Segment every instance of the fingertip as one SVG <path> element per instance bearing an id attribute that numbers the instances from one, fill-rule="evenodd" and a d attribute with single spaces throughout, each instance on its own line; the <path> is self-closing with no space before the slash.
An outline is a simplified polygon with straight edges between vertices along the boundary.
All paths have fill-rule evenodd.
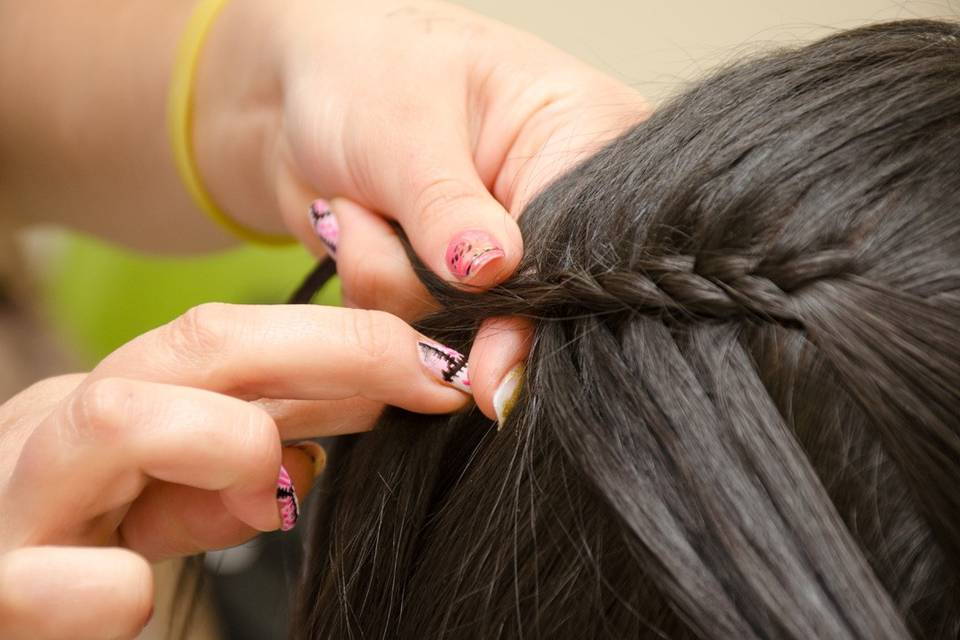
<path id="1" fill-rule="evenodd" d="M 320 445 L 312 441 L 303 441 L 283 448 L 282 461 L 279 475 L 276 496 L 281 531 L 290 531 L 301 521 L 303 503 L 312 488 L 315 478 L 321 474 L 326 465 L 326 452 Z"/>
<path id="2" fill-rule="evenodd" d="M 280 501 L 278 494 L 279 487 L 284 484 L 283 471 L 274 476 L 274 482 L 269 486 L 252 490 L 248 488 L 232 488 L 219 491 L 221 501 L 230 516 L 246 526 L 257 532 L 270 532 L 281 528 L 283 524 L 278 506 Z"/>
<path id="3" fill-rule="evenodd" d="M 144 628 L 153 609 L 154 585 L 152 570 L 144 558 L 128 550 L 119 548 L 34 547 L 19 549 L 6 554 L 0 561 L 0 635 L 6 638 L 119 637 L 134 637 Z"/>
<path id="4" fill-rule="evenodd" d="M 462 410 L 473 402 L 469 390 L 466 391 L 452 387 L 442 382 L 430 383 L 430 388 L 415 401 L 406 403 L 417 409 L 410 408 L 420 413 L 437 415 L 441 414 L 451 414 Z"/>
<path id="5" fill-rule="evenodd" d="M 319 443 L 310 440 L 293 443 L 290 447 L 304 453 L 310 460 L 313 466 L 313 473 L 310 479 L 311 481 L 321 475 L 326 466 L 327 460 L 327 455 L 325 450 Z M 302 486 L 298 483 L 297 486 Z"/>
<path id="6" fill-rule="evenodd" d="M 522 367 L 530 351 L 533 332 L 532 321 L 517 317 L 498 317 L 485 320 L 479 330 L 470 354 L 472 390 L 477 406 L 487 417 L 499 421 L 503 413 L 508 413 L 520 390 L 520 384 L 524 376 Z"/>
<path id="7" fill-rule="evenodd" d="M 135 633 L 146 626 L 152 616 L 154 608 L 155 586 L 153 571 L 147 560 L 142 556 L 130 550 L 123 548 L 111 548 L 103 550 L 122 568 L 123 573 L 127 576 L 126 597 L 129 604 L 131 630 Z"/>
<path id="8" fill-rule="evenodd" d="M 136 550 L 152 562 L 199 553 L 207 550 L 228 548 L 246 542 L 262 531 L 275 530 L 279 523 L 257 529 L 235 516 L 228 505 L 231 499 L 227 492 L 206 490 L 172 483 L 155 483 L 150 485 L 131 508 L 121 527 L 121 535 L 126 545 Z M 274 518 L 278 518 L 272 492 L 256 504 L 265 505 Z"/>
<path id="9" fill-rule="evenodd" d="M 378 215 L 366 207 L 350 199 L 339 197 L 329 200 L 329 206 L 334 212 L 338 212 L 351 221 L 361 218 L 365 218 L 372 223 L 381 222 L 383 226 L 389 228 L 389 225 Z"/>

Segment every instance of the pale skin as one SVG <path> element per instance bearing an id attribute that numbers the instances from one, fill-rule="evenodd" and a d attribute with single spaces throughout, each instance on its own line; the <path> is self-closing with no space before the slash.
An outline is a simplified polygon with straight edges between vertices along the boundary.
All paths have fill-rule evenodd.
<path id="1" fill-rule="evenodd" d="M 238 221 L 263 232 L 289 233 L 321 257 L 325 248 L 311 229 L 307 206 L 319 196 L 330 200 L 341 230 L 336 262 L 351 309 L 209 306 L 130 342 L 89 373 L 41 381 L 0 408 L 0 637 L 109 638 L 135 636 L 147 618 L 152 600 L 149 561 L 228 546 L 280 525 L 273 493 L 281 459 L 301 494 L 312 483 L 312 462 L 302 450 L 281 445 L 293 440 L 369 429 L 383 403 L 429 413 L 453 412 L 470 398 L 428 376 L 417 359 L 415 331 L 407 324 L 433 307 L 386 220 L 400 223 L 423 262 L 453 282 L 445 255 L 452 238 L 465 230 L 483 230 L 503 251 L 467 283 L 482 288 L 510 277 L 524 251 L 516 219 L 528 199 L 565 169 L 647 114 L 648 106 L 637 93 L 529 35 L 451 5 L 433 2 L 368 2 L 233 0 L 216 22 L 202 53 L 196 88 L 194 144 L 200 172 L 215 200 Z M 175 46 L 194 1 L 104 0 L 93 5 L 65 0 L 0 0 L 0 215 L 27 225 L 52 221 L 149 251 L 192 252 L 217 249 L 234 241 L 196 210 L 176 174 L 165 133 L 165 101 Z M 487 322 L 469 354 L 474 401 L 485 414 L 495 418 L 492 397 L 503 376 L 526 355 L 529 326 L 515 318 Z"/>

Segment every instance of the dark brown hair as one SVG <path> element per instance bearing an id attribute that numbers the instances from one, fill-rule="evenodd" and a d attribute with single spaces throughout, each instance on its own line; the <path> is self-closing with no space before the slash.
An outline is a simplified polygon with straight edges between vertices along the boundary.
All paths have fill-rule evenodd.
<path id="1" fill-rule="evenodd" d="M 520 401 L 500 433 L 478 411 L 433 418 L 389 409 L 374 432 L 341 440 L 320 498 L 295 635 L 300 638 L 954 638 L 960 635 L 960 53 L 960 27 L 942 22 L 910 21 L 859 29 L 733 67 L 695 86 L 547 189 L 522 215 L 526 254 L 515 278 L 485 294 L 462 293 L 420 270 L 444 311 L 423 321 L 420 329 L 456 347 L 467 348 L 480 318 L 517 313 L 537 319 L 534 345 Z"/>

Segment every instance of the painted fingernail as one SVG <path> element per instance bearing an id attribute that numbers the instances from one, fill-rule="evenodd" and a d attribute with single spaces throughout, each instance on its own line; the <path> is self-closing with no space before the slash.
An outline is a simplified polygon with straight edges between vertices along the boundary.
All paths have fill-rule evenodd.
<path id="1" fill-rule="evenodd" d="M 327 460 L 326 453 L 323 447 L 312 441 L 303 441 L 290 445 L 294 448 L 300 449 L 313 461 L 314 469 L 314 477 L 318 477 L 323 471 L 326 466 Z"/>
<path id="2" fill-rule="evenodd" d="M 512 411 L 522 389 L 523 379 L 525 372 L 525 368 L 523 364 L 519 363 L 508 372 L 501 381 L 494 394 L 493 398 L 493 402 L 498 424 L 498 431 L 502 428 L 507 418 Z"/>
<path id="3" fill-rule="evenodd" d="M 421 339 L 418 343 L 418 350 L 421 361 L 428 372 L 434 377 L 468 394 L 472 394 L 469 380 L 466 356 L 456 351 L 431 340 Z"/>
<path id="4" fill-rule="evenodd" d="M 465 281 L 471 279 L 487 265 L 505 255 L 501 246 L 485 231 L 475 230 L 468 230 L 460 233 L 455 236 L 448 246 L 446 254 L 446 263 L 451 273 L 461 281 Z"/>
<path id="5" fill-rule="evenodd" d="M 277 486 L 276 499 L 279 507 L 281 522 L 281 531 L 288 531 L 294 528 L 299 517 L 299 504 L 293 483 L 286 469 L 281 465 Z"/>
<path id="6" fill-rule="evenodd" d="M 339 227 L 337 219 L 326 200 L 318 199 L 311 204 L 309 211 L 312 229 L 324 244 L 331 258 L 336 258 L 337 248 L 339 240 Z"/>

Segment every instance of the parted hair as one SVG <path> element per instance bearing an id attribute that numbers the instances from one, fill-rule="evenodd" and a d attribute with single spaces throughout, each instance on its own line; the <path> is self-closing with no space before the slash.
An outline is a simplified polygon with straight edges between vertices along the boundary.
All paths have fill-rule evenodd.
<path id="1" fill-rule="evenodd" d="M 546 189 L 526 208 L 520 220 L 527 248 L 516 276 L 484 294 L 459 291 L 421 269 L 422 278 L 443 309 L 418 327 L 454 347 L 467 348 L 481 319 L 514 314 L 535 319 L 534 339 L 519 400 L 501 432 L 475 409 L 455 416 L 422 416 L 388 408 L 373 432 L 340 440 L 315 506 L 309 554 L 293 634 L 310 639 L 651 638 L 957 638 L 960 634 L 960 29 L 955 23 L 910 21 L 866 27 L 733 66 L 692 87 Z"/>

